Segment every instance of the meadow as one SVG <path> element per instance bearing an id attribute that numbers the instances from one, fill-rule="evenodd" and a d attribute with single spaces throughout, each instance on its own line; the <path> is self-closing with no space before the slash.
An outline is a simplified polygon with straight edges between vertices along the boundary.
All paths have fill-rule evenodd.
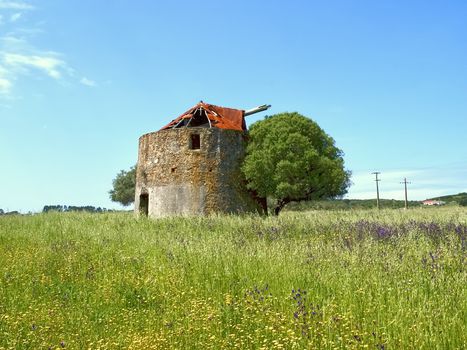
<path id="1" fill-rule="evenodd" d="M 81 213 L 51 213 L 29 216 L 0 217 L 0 349 L 329 349 L 467 349 L 467 295 L 466 291 L 467 213 L 465 208 L 453 207 L 406 210 L 381 210 L 284 212 L 278 217 L 238 216 L 215 216 L 200 218 L 135 219 L 130 213 L 85 214 Z"/>

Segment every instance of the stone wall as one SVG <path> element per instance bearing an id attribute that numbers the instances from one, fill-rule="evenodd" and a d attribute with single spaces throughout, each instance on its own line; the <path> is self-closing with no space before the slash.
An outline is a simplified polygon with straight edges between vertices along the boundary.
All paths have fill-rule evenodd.
<path id="1" fill-rule="evenodd" d="M 181 128 L 164 130 L 143 135 L 139 141 L 139 148 L 137 172 L 135 202 L 135 213 L 146 210 L 149 216 L 158 217 L 176 215 L 204 215 L 217 212 L 234 213 L 260 211 L 260 207 L 258 203 L 246 189 L 240 169 L 245 150 L 245 134 L 239 131 L 214 128 Z M 143 208 L 148 200 L 147 210 Z M 195 135 L 199 135 L 199 145 Z"/>

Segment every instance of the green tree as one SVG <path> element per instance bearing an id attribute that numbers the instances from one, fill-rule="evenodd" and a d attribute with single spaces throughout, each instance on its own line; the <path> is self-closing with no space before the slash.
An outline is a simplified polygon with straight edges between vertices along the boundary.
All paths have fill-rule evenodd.
<path id="1" fill-rule="evenodd" d="M 109 191 L 110 197 L 112 201 L 121 203 L 122 205 L 126 206 L 134 202 L 135 193 L 136 177 L 136 166 L 134 166 L 128 171 L 121 170 L 113 181 L 113 188 Z"/>
<path id="2" fill-rule="evenodd" d="M 247 154 L 242 167 L 243 172 L 247 179 L 249 188 L 256 191 L 260 196 L 274 199 L 274 214 L 278 215 L 286 204 L 293 201 L 333 198 L 345 195 L 350 184 L 350 172 L 344 169 L 343 152 L 335 146 L 334 140 L 329 136 L 313 121 L 297 113 L 281 113 L 264 119 L 253 124 L 250 129 Z"/>

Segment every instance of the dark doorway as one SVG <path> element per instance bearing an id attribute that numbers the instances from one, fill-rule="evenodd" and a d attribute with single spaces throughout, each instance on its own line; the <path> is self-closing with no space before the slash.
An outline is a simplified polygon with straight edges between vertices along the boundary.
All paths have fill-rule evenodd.
<path id="1" fill-rule="evenodd" d="M 142 194 L 140 194 L 139 203 L 139 211 L 141 215 L 148 216 L 149 202 L 149 195 L 146 193 Z"/>

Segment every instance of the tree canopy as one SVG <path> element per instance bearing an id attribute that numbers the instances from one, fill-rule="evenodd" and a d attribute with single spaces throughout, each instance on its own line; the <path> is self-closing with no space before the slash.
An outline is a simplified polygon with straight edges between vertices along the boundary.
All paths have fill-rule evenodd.
<path id="1" fill-rule="evenodd" d="M 306 117 L 297 113 L 281 113 L 264 119 L 255 123 L 250 127 L 249 140 L 247 148 L 247 154 L 242 167 L 243 172 L 248 182 L 248 187 L 257 192 L 259 196 L 271 198 L 275 201 L 274 213 L 277 215 L 287 203 L 295 201 L 330 198 L 334 198 L 345 194 L 350 184 L 350 172 L 344 169 L 343 152 L 335 146 L 334 140 L 321 129 L 317 123 Z"/>
<path id="2" fill-rule="evenodd" d="M 110 197 L 112 201 L 121 203 L 122 205 L 126 206 L 134 202 L 136 181 L 136 166 L 133 166 L 129 171 L 121 170 L 113 181 L 113 188 L 109 191 Z"/>

